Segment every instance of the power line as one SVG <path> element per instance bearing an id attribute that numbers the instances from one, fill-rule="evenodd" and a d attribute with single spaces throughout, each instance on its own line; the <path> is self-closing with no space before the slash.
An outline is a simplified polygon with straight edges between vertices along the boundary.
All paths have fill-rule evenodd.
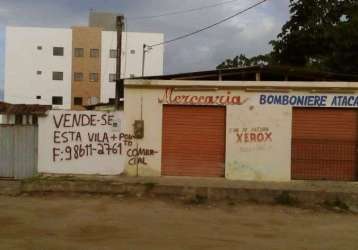
<path id="1" fill-rule="evenodd" d="M 239 1 L 241 0 L 228 0 L 230 1 L 225 1 L 220 3 L 209 5 L 203 6 L 201 7 L 184 10 L 178 11 L 168 12 L 156 15 L 148 16 L 136 17 L 130 18 L 127 20 L 133 21 L 144 20 L 158 18 L 160 17 L 173 16 L 187 13 L 199 11 L 206 9 L 212 8 L 228 4 Z"/>
<path id="2" fill-rule="evenodd" d="M 183 35 L 177 37 L 163 42 L 152 45 L 146 45 L 147 47 L 152 48 L 158 46 L 163 45 L 179 40 L 192 36 L 196 34 L 214 27 L 227 21 L 250 10 L 262 4 L 269 0 L 263 0 L 245 9 L 238 12 L 233 15 L 219 21 L 213 24 L 200 29 L 190 33 Z"/>

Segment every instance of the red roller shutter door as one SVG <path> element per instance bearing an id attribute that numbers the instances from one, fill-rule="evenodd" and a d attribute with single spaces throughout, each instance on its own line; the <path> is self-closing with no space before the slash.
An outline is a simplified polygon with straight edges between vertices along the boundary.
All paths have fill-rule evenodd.
<path id="1" fill-rule="evenodd" d="M 301 180 L 330 180 L 351 181 L 356 180 L 357 174 L 357 111 L 352 109 L 314 108 L 293 108 L 292 154 L 292 179 Z"/>
<path id="2" fill-rule="evenodd" d="M 213 106 L 187 106 L 165 105 L 163 109 L 163 130 L 162 153 L 162 175 L 167 176 L 221 177 L 224 176 L 225 162 L 226 111 L 225 107 Z"/>

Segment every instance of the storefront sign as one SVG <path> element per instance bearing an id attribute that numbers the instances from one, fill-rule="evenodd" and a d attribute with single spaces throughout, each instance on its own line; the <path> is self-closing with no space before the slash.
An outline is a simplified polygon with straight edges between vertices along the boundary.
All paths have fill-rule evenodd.
<path id="1" fill-rule="evenodd" d="M 313 107 L 358 107 L 358 96 L 338 95 L 331 96 L 329 95 L 260 95 L 259 102 L 262 105 L 288 105 L 292 106 Z"/>
<path id="2" fill-rule="evenodd" d="M 243 129 L 238 128 L 234 129 L 230 129 L 230 133 L 235 133 L 236 135 L 236 142 L 240 144 L 258 143 L 271 142 L 272 142 L 272 135 L 273 135 L 269 128 L 265 127 L 255 127 L 251 128 L 241 128 Z"/>
<path id="3" fill-rule="evenodd" d="M 169 88 L 165 90 L 163 97 L 158 99 L 159 103 L 169 104 L 186 105 L 242 105 L 246 100 L 242 100 L 240 96 L 231 95 L 231 92 L 227 92 L 226 94 L 222 95 L 194 95 L 190 93 L 188 94 L 179 94 L 175 93 L 173 89 Z"/>

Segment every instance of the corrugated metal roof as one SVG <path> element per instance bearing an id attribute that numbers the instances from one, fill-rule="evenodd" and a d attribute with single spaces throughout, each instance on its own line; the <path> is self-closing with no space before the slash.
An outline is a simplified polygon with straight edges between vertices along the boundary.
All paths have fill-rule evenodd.
<path id="1" fill-rule="evenodd" d="M 190 72 L 175 74 L 152 76 L 137 77 L 133 79 L 173 80 L 205 80 L 238 81 L 256 81 L 256 74 L 259 73 L 261 81 L 337 81 L 358 82 L 358 75 L 354 74 L 345 74 L 313 70 L 305 68 L 286 66 L 279 66 L 281 65 L 274 66 L 258 65 L 260 66 L 255 66 L 236 68 L 224 69 L 220 69 L 205 71 Z"/>
<path id="2" fill-rule="evenodd" d="M 26 114 L 41 115 L 45 115 L 47 111 L 52 109 L 52 105 L 47 105 L 27 104 L 13 104 L 2 102 L 0 100 L 0 114 Z"/>

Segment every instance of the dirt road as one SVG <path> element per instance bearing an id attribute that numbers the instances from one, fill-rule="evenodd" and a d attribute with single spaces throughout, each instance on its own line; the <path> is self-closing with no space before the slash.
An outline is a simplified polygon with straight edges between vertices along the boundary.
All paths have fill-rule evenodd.
<path id="1" fill-rule="evenodd" d="M 308 249 L 340 249 L 358 249 L 358 215 L 336 213 L 325 211 L 316 211 L 277 206 L 241 204 L 200 205 L 184 204 L 180 202 L 157 200 L 113 197 L 70 197 L 47 196 L 43 197 L 0 197 L 0 249 L 30 249 L 39 250 L 64 249 L 68 250 L 73 249 L 134 249 L 198 250 L 223 249 Z"/>

